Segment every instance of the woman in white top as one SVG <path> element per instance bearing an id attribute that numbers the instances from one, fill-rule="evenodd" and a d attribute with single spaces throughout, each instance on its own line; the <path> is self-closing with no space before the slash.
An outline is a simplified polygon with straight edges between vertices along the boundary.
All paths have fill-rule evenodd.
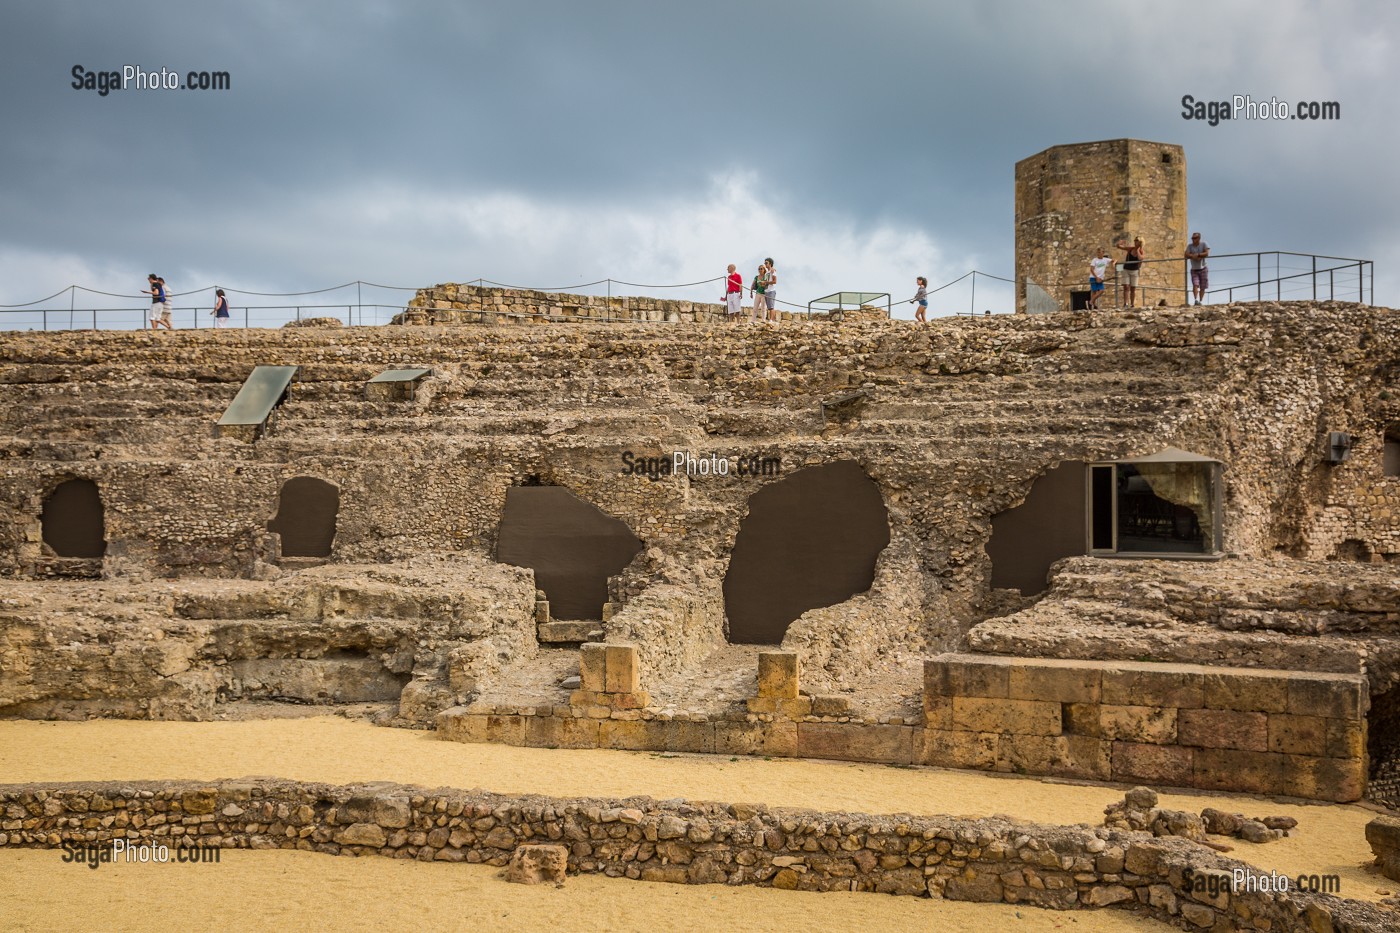
<path id="1" fill-rule="evenodd" d="M 777 279 L 773 260 L 770 256 L 763 261 L 766 268 L 765 297 L 765 303 L 767 307 L 767 319 L 771 321 L 779 320 L 777 306 Z"/>

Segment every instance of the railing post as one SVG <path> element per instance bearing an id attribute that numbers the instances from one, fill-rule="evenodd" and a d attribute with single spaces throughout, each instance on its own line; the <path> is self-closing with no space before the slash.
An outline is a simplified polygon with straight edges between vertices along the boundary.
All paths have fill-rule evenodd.
<path id="1" fill-rule="evenodd" d="M 1334 268 L 1328 268 L 1329 278 L 1329 301 L 1335 300 L 1334 293 Z"/>
<path id="2" fill-rule="evenodd" d="M 1257 268 L 1256 279 L 1256 301 L 1262 301 L 1262 253 L 1256 253 L 1256 264 Z"/>
<path id="3" fill-rule="evenodd" d="M 1312 282 L 1312 286 L 1313 300 L 1316 301 L 1317 296 L 1316 267 L 1316 255 L 1311 256 L 1312 264 L 1312 272 L 1311 276 Z"/>
<path id="4" fill-rule="evenodd" d="M 1281 301 L 1281 278 L 1280 259 L 1279 254 L 1275 251 L 1276 267 L 1276 301 Z"/>
<path id="5" fill-rule="evenodd" d="M 1362 262 L 1358 260 L 1358 287 L 1359 291 L 1358 300 L 1359 303 L 1364 303 L 1365 295 L 1364 280 L 1362 266 Z"/>

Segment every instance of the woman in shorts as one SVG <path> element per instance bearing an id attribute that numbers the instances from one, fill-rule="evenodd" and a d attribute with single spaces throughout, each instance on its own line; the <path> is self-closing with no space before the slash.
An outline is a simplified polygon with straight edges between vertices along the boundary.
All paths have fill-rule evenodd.
<path id="1" fill-rule="evenodd" d="M 1126 254 L 1121 268 L 1122 276 L 1120 282 L 1122 286 L 1121 305 L 1130 308 L 1135 306 L 1135 293 L 1138 285 L 1140 268 L 1143 257 L 1143 239 L 1138 235 L 1130 248 L 1120 241 L 1114 245 L 1116 249 L 1124 250 Z"/>
<path id="2" fill-rule="evenodd" d="M 927 292 L 927 279 L 920 275 L 916 280 L 917 289 L 915 297 L 910 301 L 911 305 L 917 302 L 917 306 L 915 318 L 916 322 L 926 323 L 926 312 L 928 307 Z"/>

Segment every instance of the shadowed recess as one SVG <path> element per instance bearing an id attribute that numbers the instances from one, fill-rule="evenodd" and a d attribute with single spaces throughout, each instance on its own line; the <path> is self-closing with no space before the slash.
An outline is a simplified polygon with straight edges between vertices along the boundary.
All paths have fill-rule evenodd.
<path id="1" fill-rule="evenodd" d="M 537 587 L 546 593 L 552 618 L 564 620 L 599 620 L 607 597 L 607 579 L 621 572 L 643 546 L 626 524 L 582 500 L 561 486 L 531 486 L 508 488 L 497 542 L 497 561 L 534 570 Z"/>
<path id="2" fill-rule="evenodd" d="M 99 490 L 94 482 L 84 479 L 72 479 L 57 486 L 45 501 L 41 514 L 42 539 L 59 557 L 88 558 L 100 558 L 106 552 L 104 510 Z"/>
<path id="3" fill-rule="evenodd" d="M 323 480 L 312 477 L 294 477 L 283 484 L 279 497 L 279 505 L 276 517 L 268 525 L 268 530 L 281 535 L 281 557 L 330 557 L 335 534 L 339 505 L 339 492 L 337 487 Z"/>
<path id="4" fill-rule="evenodd" d="M 1062 463 L 1035 479 L 1024 503 L 993 516 L 991 537 L 985 549 L 992 562 L 991 584 L 992 588 L 1012 588 L 1027 596 L 1039 594 L 1047 588 L 1047 576 L 1050 566 L 1060 558 L 1086 554 L 1085 516 L 1086 512 L 1085 465 L 1078 461 Z M 1109 509 L 1099 509 L 1095 515 L 1111 516 Z"/>
<path id="5" fill-rule="evenodd" d="M 723 586 L 730 643 L 779 645 L 789 625 L 808 610 L 837 604 L 871 587 L 877 558 L 890 541 L 888 515 L 878 487 L 853 460 L 805 468 L 756 492 L 750 499 L 748 513 L 741 523 Z"/>

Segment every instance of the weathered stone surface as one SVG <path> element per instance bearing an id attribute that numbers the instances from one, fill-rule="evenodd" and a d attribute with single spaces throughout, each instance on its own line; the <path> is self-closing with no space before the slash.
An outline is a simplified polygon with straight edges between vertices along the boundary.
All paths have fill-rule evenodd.
<path id="1" fill-rule="evenodd" d="M 546 884 L 562 885 L 565 880 L 568 861 L 568 850 L 564 845 L 550 844 L 525 844 L 517 847 L 512 854 L 505 875 L 505 881 L 527 885 Z"/>

